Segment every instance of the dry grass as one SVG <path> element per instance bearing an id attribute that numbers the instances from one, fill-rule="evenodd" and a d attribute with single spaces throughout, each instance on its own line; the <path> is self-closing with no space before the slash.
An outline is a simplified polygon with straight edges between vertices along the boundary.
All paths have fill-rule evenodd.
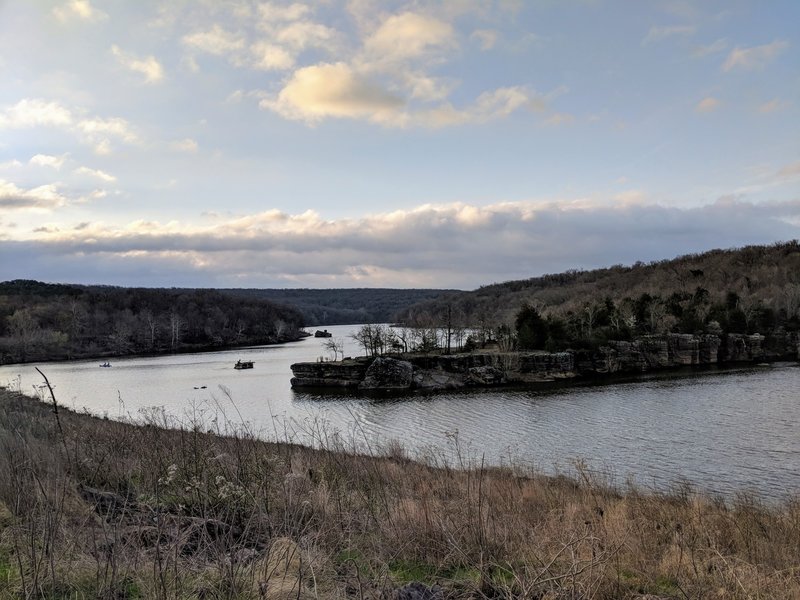
<path id="1" fill-rule="evenodd" d="M 458 469 L 409 461 L 396 446 L 390 456 L 357 456 L 337 447 L 326 450 L 261 442 L 244 432 L 226 436 L 211 435 L 196 428 L 167 429 L 164 416 L 154 413 L 139 427 L 59 410 L 60 432 L 50 406 L 5 390 L 0 395 L 0 598 L 390 598 L 398 585 L 420 580 L 439 592 L 430 598 L 800 598 L 800 501 L 770 507 L 745 495 L 728 504 L 684 491 L 666 496 L 627 488 L 623 494 L 588 476 L 579 481 L 467 464 Z"/>

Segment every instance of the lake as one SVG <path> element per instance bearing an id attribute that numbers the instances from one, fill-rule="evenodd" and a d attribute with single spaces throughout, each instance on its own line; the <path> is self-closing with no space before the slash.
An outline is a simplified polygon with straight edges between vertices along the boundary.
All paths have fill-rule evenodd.
<path id="1" fill-rule="evenodd" d="M 64 406 L 114 418 L 142 418 L 142 414 L 161 414 L 174 423 L 201 419 L 210 430 L 245 425 L 261 437 L 313 444 L 336 438 L 361 450 L 387 447 L 395 439 L 413 456 L 433 456 L 456 464 L 465 457 L 495 465 L 510 464 L 533 466 L 546 473 L 573 473 L 577 462 L 620 485 L 630 479 L 644 487 L 666 489 L 685 480 L 707 492 L 729 496 L 741 491 L 755 491 L 772 500 L 800 492 L 800 367 L 793 363 L 675 377 L 648 377 L 632 382 L 542 390 L 510 389 L 444 393 L 377 400 L 347 394 L 325 395 L 291 390 L 291 363 L 326 357 L 321 340 L 311 337 L 295 343 L 208 353 L 114 359 L 111 368 L 99 368 L 99 360 L 0 366 L 0 383 L 32 394 L 43 381 L 33 366 L 39 366 L 52 382 L 57 399 Z M 350 336 L 356 326 L 327 326 L 344 343 L 346 356 L 361 353 Z M 232 368 L 237 359 L 254 361 L 255 369 L 237 371 Z"/>

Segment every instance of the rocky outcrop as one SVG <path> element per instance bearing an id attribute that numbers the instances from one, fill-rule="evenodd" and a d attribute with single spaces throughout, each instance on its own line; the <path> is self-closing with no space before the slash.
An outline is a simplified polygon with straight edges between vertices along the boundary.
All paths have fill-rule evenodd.
<path id="1" fill-rule="evenodd" d="M 333 362 L 296 363 L 290 366 L 294 375 L 291 381 L 292 387 L 322 387 L 357 388 L 364 379 L 368 368 L 373 359 L 360 358 Z"/>
<path id="2" fill-rule="evenodd" d="M 300 363 L 293 365 L 292 387 L 332 387 L 357 388 L 363 391 L 444 390 L 471 387 L 488 387 L 510 384 L 534 384 L 590 376 L 646 372 L 654 370 L 709 365 L 755 362 L 780 358 L 800 358 L 800 339 L 792 332 L 774 340 L 759 334 L 698 335 L 676 334 L 643 337 L 632 341 L 610 341 L 596 350 L 569 351 L 556 353 L 538 352 L 479 352 L 445 355 L 404 354 L 393 357 L 366 358 L 336 362 Z"/>
<path id="3" fill-rule="evenodd" d="M 383 390 L 387 391 L 409 389 L 413 381 L 413 367 L 410 362 L 387 357 L 379 357 L 372 362 L 367 369 L 364 378 L 359 385 L 359 388 L 363 390 Z"/>

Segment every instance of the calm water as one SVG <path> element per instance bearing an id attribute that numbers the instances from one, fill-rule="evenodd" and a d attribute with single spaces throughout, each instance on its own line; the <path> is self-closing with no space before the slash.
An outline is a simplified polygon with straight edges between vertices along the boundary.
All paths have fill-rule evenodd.
<path id="1" fill-rule="evenodd" d="M 492 464 L 529 464 L 547 472 L 571 472 L 577 459 L 621 484 L 631 477 L 639 484 L 663 489 L 685 480 L 704 490 L 725 494 L 757 489 L 764 497 L 779 498 L 800 491 L 800 366 L 790 364 L 676 378 L 653 378 L 631 383 L 541 391 L 506 390 L 415 396 L 390 400 L 372 400 L 349 395 L 323 396 L 290 390 L 290 363 L 314 359 L 325 354 L 320 339 L 310 338 L 286 345 L 199 354 L 113 360 L 113 368 L 99 368 L 98 360 L 38 365 L 54 385 L 59 403 L 115 418 L 140 418 L 150 407 L 163 407 L 163 413 L 175 420 L 203 419 L 209 428 L 223 428 L 226 421 L 246 425 L 264 437 L 314 443 L 337 434 L 345 442 L 376 449 L 396 439 L 413 454 L 438 456 L 457 462 L 459 454 Z M 43 381 L 32 366 L 0 366 L 0 384 L 19 387 L 29 394 Z M 353 326 L 327 327 L 344 342 L 346 355 L 360 354 L 349 336 Z M 235 371 L 232 364 L 239 358 L 256 362 L 253 370 Z"/>

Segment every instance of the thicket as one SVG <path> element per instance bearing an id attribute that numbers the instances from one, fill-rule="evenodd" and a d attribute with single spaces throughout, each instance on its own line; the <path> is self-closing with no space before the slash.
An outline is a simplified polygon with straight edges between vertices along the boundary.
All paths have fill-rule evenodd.
<path id="1" fill-rule="evenodd" d="M 629 339 L 646 334 L 681 333 L 764 333 L 800 330 L 800 244 L 794 242 L 715 251 L 647 264 L 639 263 L 628 267 L 618 266 L 590 271 L 575 271 L 482 287 L 472 292 L 453 293 L 410 307 L 398 317 L 407 324 L 434 322 L 443 328 L 448 321 L 468 329 L 480 340 L 509 338 L 521 348 L 560 350 L 569 347 L 591 347 L 610 339 Z"/>
<path id="2" fill-rule="evenodd" d="M 246 430 L 226 430 L 217 422 L 175 423 L 157 411 L 141 416 L 141 427 L 77 414 L 0 389 L 0 598 L 94 598 L 365 599 L 495 599 L 792 598 L 800 596 L 800 503 L 795 496 L 773 506 L 743 494 L 727 501 L 696 494 L 683 485 L 671 493 L 658 493 L 629 486 L 618 491 L 603 478 L 577 465 L 577 479 L 545 477 L 522 468 L 490 468 L 459 452 L 457 436 L 453 436 L 453 459 L 432 455 L 422 462 L 409 460 L 397 444 L 361 455 L 365 444 L 331 435 L 320 426 L 308 425 L 321 450 L 284 443 L 264 443 Z M 400 595 L 396 589 L 413 581 L 420 596 Z"/>
<path id="3" fill-rule="evenodd" d="M 299 311 L 261 299 L 235 297 L 208 290 L 155 289 L 60 285 L 18 280 L 0 283 L 0 362 L 20 362 L 36 360 L 186 351 L 241 345 L 274 343 L 298 338 L 303 321 Z"/>

